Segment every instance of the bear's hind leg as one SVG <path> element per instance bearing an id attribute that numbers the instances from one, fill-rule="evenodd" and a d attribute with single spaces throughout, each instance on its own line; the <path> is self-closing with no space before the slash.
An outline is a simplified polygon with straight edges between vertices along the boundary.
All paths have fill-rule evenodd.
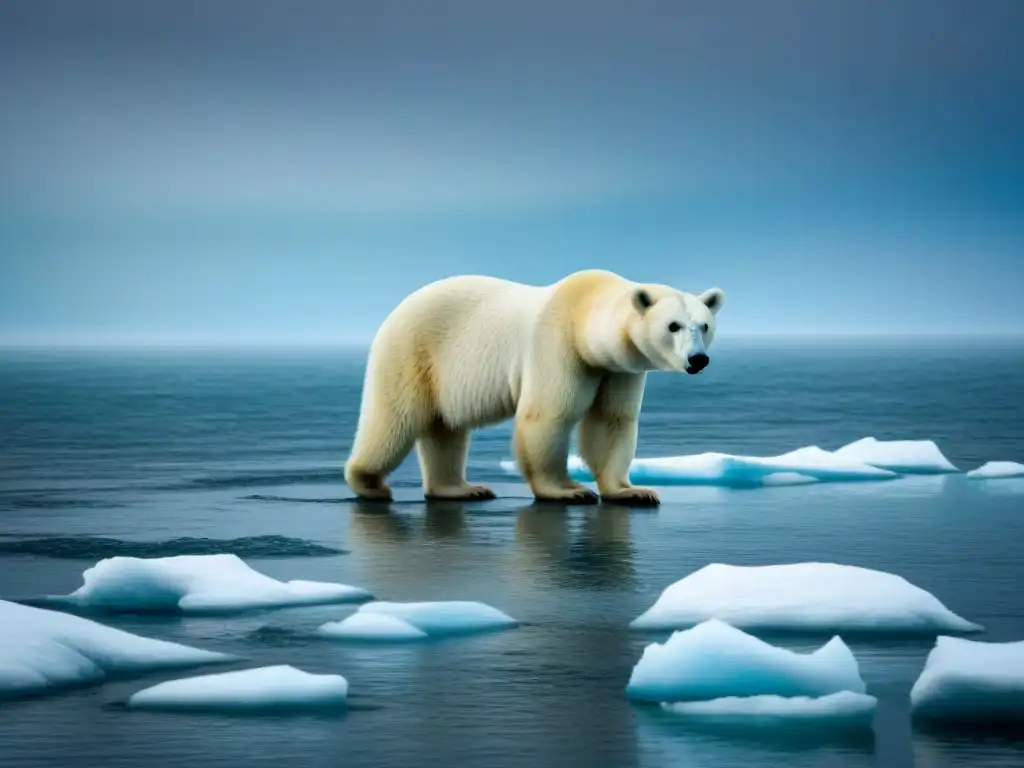
<path id="1" fill-rule="evenodd" d="M 484 500 L 497 498 L 494 492 L 486 486 L 469 484 L 464 477 L 470 441 L 469 430 L 452 430 L 439 422 L 425 435 L 418 438 L 416 444 L 422 477 L 424 494 L 427 499 L 462 500 Z"/>
<path id="2" fill-rule="evenodd" d="M 386 477 L 398 467 L 412 449 L 414 436 L 408 424 L 396 415 L 372 414 L 368 416 L 361 416 L 351 454 L 344 467 L 344 474 L 347 485 L 361 498 L 372 500 L 392 500 L 391 488 L 385 482 Z"/>

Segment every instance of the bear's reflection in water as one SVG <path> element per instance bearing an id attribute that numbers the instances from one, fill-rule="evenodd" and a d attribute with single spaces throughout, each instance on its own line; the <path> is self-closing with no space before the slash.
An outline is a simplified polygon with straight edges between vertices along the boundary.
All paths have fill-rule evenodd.
<path id="1" fill-rule="evenodd" d="M 635 579 L 634 548 L 631 538 L 631 515 L 650 513 L 614 504 L 580 507 L 532 502 L 516 507 L 501 505 L 445 501 L 396 504 L 368 501 L 349 501 L 349 548 L 366 578 L 427 586 L 425 582 L 438 578 L 450 584 L 456 571 L 473 573 L 474 578 L 496 579 L 510 570 L 520 577 L 541 577 L 566 588 L 603 589 L 629 588 Z"/>
<path id="2" fill-rule="evenodd" d="M 576 513 L 561 506 L 536 503 L 523 508 L 517 513 L 515 525 L 516 555 L 523 565 L 535 570 L 542 569 L 559 585 L 572 588 L 611 589 L 629 587 L 635 578 L 634 559 L 635 551 L 630 534 L 631 515 L 645 512 L 614 504 L 600 504 L 595 507 L 587 507 Z"/>

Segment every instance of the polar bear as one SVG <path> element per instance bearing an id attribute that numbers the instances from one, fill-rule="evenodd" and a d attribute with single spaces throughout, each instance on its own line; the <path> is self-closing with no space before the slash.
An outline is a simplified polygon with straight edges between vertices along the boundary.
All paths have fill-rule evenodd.
<path id="1" fill-rule="evenodd" d="M 370 347 L 357 428 L 345 473 L 346 482 L 360 498 L 388 500 L 392 494 L 385 481 L 416 445 L 424 490 L 427 499 L 490 499 L 495 495 L 488 487 L 467 483 L 465 472 L 471 430 L 515 417 L 514 452 L 520 470 L 537 500 L 595 504 L 599 495 L 568 477 L 567 464 L 571 432 L 579 424 L 578 450 L 594 476 L 602 500 L 631 505 L 658 505 L 654 491 L 629 485 L 628 470 L 635 455 L 638 419 L 648 370 L 698 373 L 709 364 L 708 350 L 715 336 L 715 319 L 725 299 L 719 287 L 694 295 L 666 285 L 637 283 L 605 270 L 584 270 L 547 286 L 533 286 L 487 276 L 457 276 L 433 282 L 409 294 L 382 323 Z"/>

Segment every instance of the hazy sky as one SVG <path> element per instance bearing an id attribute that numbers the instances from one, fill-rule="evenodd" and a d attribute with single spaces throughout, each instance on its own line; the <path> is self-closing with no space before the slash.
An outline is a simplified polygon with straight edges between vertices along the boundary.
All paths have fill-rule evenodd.
<path id="1" fill-rule="evenodd" d="M 835 332 L 1024 332 L 1024 3 L 1013 0 L 686 1 L 520 0 L 513 2 L 268 1 L 3 0 L 0 11 L 0 340 L 363 342 L 403 294 L 432 279 L 466 271 L 546 283 L 576 269 L 595 266 L 696 291 L 718 284 L 728 293 L 719 334 Z"/>

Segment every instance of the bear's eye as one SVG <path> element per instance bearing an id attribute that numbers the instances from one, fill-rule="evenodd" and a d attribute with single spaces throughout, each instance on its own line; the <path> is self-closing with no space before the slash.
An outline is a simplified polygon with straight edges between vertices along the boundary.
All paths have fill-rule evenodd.
<path id="1" fill-rule="evenodd" d="M 702 333 L 706 334 L 707 333 L 709 329 L 709 325 L 705 322 L 702 326 Z"/>
<path id="2" fill-rule="evenodd" d="M 671 333 L 676 333 L 681 330 L 682 325 L 681 327 L 680 323 L 673 321 L 668 324 L 668 331 Z"/>

